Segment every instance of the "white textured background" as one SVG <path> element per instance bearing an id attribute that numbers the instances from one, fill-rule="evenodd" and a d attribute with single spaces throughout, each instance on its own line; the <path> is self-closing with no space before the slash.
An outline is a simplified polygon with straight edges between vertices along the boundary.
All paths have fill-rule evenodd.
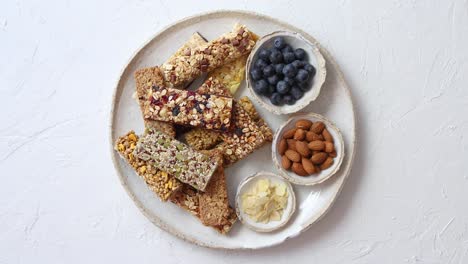
<path id="1" fill-rule="evenodd" d="M 300 260 L 306 263 L 468 263 L 468 0 L 438 1 L 372 1 L 236 1 L 206 1 L 190 4 L 179 1 L 41 1 L 1 0 L 0 8 L 0 263 L 171 263 L 193 261 L 205 263 L 294 263 Z M 180 18 L 215 9 L 243 9 L 256 11 L 282 19 L 311 33 L 334 55 L 351 87 L 357 109 L 359 146 L 353 170 L 338 201 L 327 216 L 303 235 L 279 247 L 253 252 L 235 252 L 215 251 L 188 244 L 158 229 L 141 214 L 124 192 L 113 169 L 109 153 L 107 124 L 112 92 L 119 74 L 132 54 L 157 31 Z"/>

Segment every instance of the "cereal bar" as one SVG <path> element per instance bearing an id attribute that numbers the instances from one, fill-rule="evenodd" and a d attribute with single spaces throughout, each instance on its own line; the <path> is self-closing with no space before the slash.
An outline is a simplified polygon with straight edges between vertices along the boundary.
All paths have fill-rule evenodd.
<path id="1" fill-rule="evenodd" d="M 182 188 L 182 183 L 168 174 L 157 169 L 151 161 L 146 161 L 134 156 L 133 152 L 136 147 L 138 136 L 132 131 L 131 131 L 118 139 L 115 145 L 115 149 L 118 151 L 122 158 L 128 162 L 139 176 L 144 179 L 149 188 L 163 201 L 165 201 L 171 197 Z"/>
<path id="2" fill-rule="evenodd" d="M 162 87 L 154 86 L 149 91 L 149 103 L 144 110 L 144 117 L 159 121 L 172 122 L 177 124 L 226 131 L 231 127 L 232 107 L 233 98 L 206 94 L 201 94 L 196 92 Z"/>
<path id="3" fill-rule="evenodd" d="M 244 78 L 245 74 L 245 67 L 248 56 L 249 55 L 245 55 L 232 62 L 224 65 L 214 70 L 208 74 L 208 78 L 210 78 L 218 81 L 229 90 L 230 94 L 234 95 Z"/>
<path id="4" fill-rule="evenodd" d="M 154 131 L 154 133 L 145 135 L 139 139 L 134 152 L 135 156 L 146 161 L 153 161 L 157 168 L 170 174 L 179 180 L 194 187 L 196 190 L 204 191 L 218 165 L 217 161 L 209 156 L 205 155 L 194 150 L 183 143 L 159 131 Z"/>
<path id="5" fill-rule="evenodd" d="M 171 83 L 172 85 L 177 86 L 190 82 L 204 73 L 209 72 L 215 69 L 249 53 L 255 44 L 255 35 L 242 25 L 236 24 L 232 31 L 219 37 L 219 38 L 197 48 L 187 48 L 182 56 L 176 56 L 169 60 L 161 66 L 163 72 L 164 80 Z"/>
<path id="6" fill-rule="evenodd" d="M 202 128 L 196 128 L 192 130 L 191 130 L 184 134 L 185 141 L 186 141 L 188 145 L 196 150 L 205 150 L 213 148 L 216 145 L 221 141 L 220 132 L 212 130 L 210 130 Z"/>

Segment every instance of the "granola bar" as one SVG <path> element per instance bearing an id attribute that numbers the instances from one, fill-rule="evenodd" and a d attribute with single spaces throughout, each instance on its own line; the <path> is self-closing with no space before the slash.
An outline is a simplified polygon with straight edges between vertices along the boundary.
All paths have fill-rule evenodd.
<path id="1" fill-rule="evenodd" d="M 268 142 L 272 142 L 273 138 L 273 132 L 266 122 L 263 118 L 261 118 L 251 100 L 246 96 L 243 97 L 239 99 L 239 103 L 250 116 L 257 124 L 262 132 L 265 138 L 265 143 Z"/>
<path id="2" fill-rule="evenodd" d="M 209 72 L 215 69 L 249 53 L 255 44 L 255 35 L 242 25 L 236 24 L 232 31 L 219 37 L 219 38 L 197 48 L 187 48 L 182 56 L 177 56 L 168 61 L 161 66 L 163 72 L 164 80 L 175 86 L 180 86 L 193 80 L 205 72 Z"/>
<path id="3" fill-rule="evenodd" d="M 196 217 L 201 220 L 200 216 L 199 207 L 199 192 L 187 185 L 184 185 L 182 189 L 169 199 L 172 202 L 181 208 L 185 210 Z M 210 226 L 220 233 L 224 235 L 228 233 L 237 219 L 237 216 L 234 209 L 230 208 L 230 213 L 227 219 L 227 223 L 222 225 Z"/>
<path id="4" fill-rule="evenodd" d="M 182 183 L 168 174 L 157 169 L 152 162 L 140 159 L 132 154 L 135 148 L 139 137 L 132 131 L 131 131 L 125 135 L 121 137 L 116 141 L 115 148 L 119 153 L 123 159 L 127 161 L 141 178 L 144 179 L 149 188 L 163 201 L 165 201 L 171 197 L 182 188 Z"/>
<path id="5" fill-rule="evenodd" d="M 245 67 L 248 56 L 249 55 L 245 55 L 232 62 L 224 65 L 214 70 L 208 74 L 208 78 L 219 81 L 222 85 L 228 89 L 231 95 L 234 95 L 244 78 L 245 74 Z"/>
<path id="6" fill-rule="evenodd" d="M 141 112 L 144 113 L 144 110 L 149 106 L 148 88 L 157 85 L 161 85 L 162 75 L 161 71 L 157 68 L 147 68 L 136 71 L 134 76 L 136 81 L 136 93 Z M 158 130 L 163 132 L 172 137 L 175 137 L 175 132 L 173 124 L 152 120 L 148 118 L 144 118 L 145 126 L 149 131 Z"/>
<path id="7" fill-rule="evenodd" d="M 221 141 L 220 132 L 217 131 L 200 128 L 196 128 L 192 130 L 191 130 L 184 134 L 185 141 L 186 141 L 188 145 L 196 150 L 207 150 L 212 148 L 216 145 Z"/>
<path id="8" fill-rule="evenodd" d="M 183 143 L 170 137 L 162 132 L 156 131 L 152 134 L 148 134 L 141 137 L 138 141 L 134 152 L 137 157 L 145 161 L 152 160 L 157 168 L 170 174 L 179 180 L 193 187 L 198 190 L 204 191 L 218 165 L 217 161 L 209 156 L 205 155 L 194 150 Z"/>
<path id="9" fill-rule="evenodd" d="M 233 120 L 234 124 L 234 131 L 232 132 L 220 134 L 223 141 L 214 148 L 223 152 L 226 166 L 230 165 L 244 158 L 255 150 L 262 146 L 264 144 L 265 140 L 263 133 L 255 122 L 244 109 L 244 108 L 237 103 L 235 103 L 233 108 L 234 112 L 234 116 Z"/>
<path id="10" fill-rule="evenodd" d="M 224 173 L 224 169 L 221 164 L 217 169 L 210 182 L 204 192 L 199 194 L 199 205 L 200 219 L 204 225 L 213 226 L 218 226 L 228 224 L 231 208 L 229 204 L 228 197 L 225 174 Z M 223 160 L 223 156 L 221 152 L 217 151 L 202 151 L 202 153 L 215 156 L 219 163 L 222 164 Z"/>
<path id="11" fill-rule="evenodd" d="M 154 86 L 149 91 L 149 102 L 144 111 L 144 117 L 160 121 L 171 122 L 182 125 L 187 125 L 225 131 L 229 129 L 231 125 L 232 109 L 232 98 L 214 95 L 195 93 L 197 92 Z"/>

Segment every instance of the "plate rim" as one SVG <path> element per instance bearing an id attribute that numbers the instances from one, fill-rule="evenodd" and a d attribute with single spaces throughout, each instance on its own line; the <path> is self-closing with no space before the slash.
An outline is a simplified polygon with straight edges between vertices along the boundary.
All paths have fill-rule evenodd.
<path id="1" fill-rule="evenodd" d="M 187 242 L 200 246 L 214 249 L 237 250 L 254 250 L 272 247 L 281 244 L 290 239 L 298 236 L 310 228 L 315 223 L 325 216 L 332 207 L 341 192 L 350 173 L 354 162 L 356 143 L 356 116 L 353 98 L 340 68 L 330 53 L 318 42 L 309 34 L 301 29 L 286 22 L 258 12 L 241 10 L 219 9 L 220 10 L 202 12 L 176 20 L 155 33 L 150 38 L 134 51 L 132 55 L 127 61 L 123 69 L 120 73 L 117 81 L 114 87 L 110 109 L 108 126 L 109 132 L 109 148 L 113 165 L 121 184 L 126 192 L 140 211 L 148 220 L 161 229 Z M 316 42 L 321 52 L 325 54 L 331 65 L 336 69 L 338 81 L 342 83 L 345 92 L 350 99 L 354 126 L 353 130 L 354 134 L 351 140 L 353 147 L 350 151 L 350 162 L 344 169 L 346 170 L 343 176 L 343 182 L 329 203 L 320 213 L 318 217 L 312 218 L 304 225 L 300 231 L 290 235 L 281 240 L 267 245 L 263 245 L 256 247 L 238 247 L 240 246 L 229 247 L 214 245 L 183 234 L 175 230 L 158 217 L 149 213 L 130 190 L 124 180 L 124 176 L 118 163 L 118 155 L 114 149 L 114 138 L 115 134 L 113 129 L 115 116 L 116 103 L 118 98 L 120 98 L 119 88 L 122 84 L 122 76 L 129 70 L 130 64 L 151 41 L 171 28 L 179 24 L 203 17 L 215 16 L 225 14 L 239 16 L 244 16 L 257 17 L 264 20 L 268 20 L 295 31 Z"/>

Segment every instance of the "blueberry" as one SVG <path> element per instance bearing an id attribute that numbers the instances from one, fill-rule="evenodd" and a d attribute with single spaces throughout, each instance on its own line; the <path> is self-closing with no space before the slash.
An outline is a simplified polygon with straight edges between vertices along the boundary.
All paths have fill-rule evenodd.
<path id="1" fill-rule="evenodd" d="M 292 77 L 291 78 L 295 76 L 297 72 L 296 66 L 295 68 L 294 65 L 290 64 L 286 65 L 283 69 L 283 74 L 288 77 Z"/>
<path id="2" fill-rule="evenodd" d="M 258 59 L 255 63 L 255 67 L 259 69 L 264 70 L 262 69 L 268 65 L 268 64 L 265 60 L 261 59 Z"/>
<path id="3" fill-rule="evenodd" d="M 295 98 L 293 99 L 299 100 L 304 94 L 304 93 L 299 87 L 295 86 L 291 88 L 291 95 Z"/>
<path id="4" fill-rule="evenodd" d="M 298 83 L 298 87 L 303 91 L 305 92 L 309 90 L 311 87 L 310 83 L 308 82 L 304 82 L 302 83 Z"/>
<path id="5" fill-rule="evenodd" d="M 282 96 L 278 93 L 273 93 L 270 98 L 271 103 L 274 105 L 275 105 L 279 106 L 283 104 L 283 100 Z"/>
<path id="6" fill-rule="evenodd" d="M 288 94 L 286 94 L 285 96 L 284 94 L 283 101 L 284 103 L 289 105 L 293 105 L 296 101 L 296 100 L 292 95 Z"/>
<path id="7" fill-rule="evenodd" d="M 269 59 L 270 57 L 270 62 L 274 64 L 281 63 L 283 59 L 283 56 L 281 52 L 275 49 L 273 50 L 272 50 Z"/>
<path id="8" fill-rule="evenodd" d="M 265 95 L 266 96 L 270 96 L 274 93 L 276 92 L 276 85 L 269 85 L 269 86 Z"/>
<path id="9" fill-rule="evenodd" d="M 173 116 L 178 116 L 179 112 L 180 114 L 180 109 L 178 105 L 177 105 L 173 108 L 172 113 Z M 197 106 L 198 108 L 198 105 Z"/>
<path id="10" fill-rule="evenodd" d="M 287 82 L 290 86 L 294 85 L 295 81 L 294 82 L 294 78 L 288 77 L 287 76 L 283 78 L 283 81 Z"/>
<path id="11" fill-rule="evenodd" d="M 306 57 L 306 53 L 304 49 L 300 48 L 299 48 L 294 51 L 295 57 L 299 60 L 304 60 Z"/>
<path id="12" fill-rule="evenodd" d="M 254 91 L 258 94 L 267 94 L 268 92 L 268 83 L 264 80 L 260 80 L 256 82 L 254 86 Z"/>
<path id="13" fill-rule="evenodd" d="M 298 69 L 302 68 L 305 64 L 304 62 L 299 60 L 296 60 L 291 63 Z"/>
<path id="14" fill-rule="evenodd" d="M 258 57 L 266 61 L 270 60 L 269 59 L 269 58 L 271 51 L 267 49 L 262 48 L 259 53 Z"/>
<path id="15" fill-rule="evenodd" d="M 309 72 L 310 76 L 310 77 L 314 77 L 316 72 L 316 71 L 315 67 L 310 64 L 307 63 L 304 67 L 305 70 Z"/>
<path id="16" fill-rule="evenodd" d="M 291 46 L 286 44 L 285 47 L 280 51 L 283 53 L 289 52 L 293 52 L 293 50 Z"/>
<path id="17" fill-rule="evenodd" d="M 263 68 L 263 74 L 265 77 L 269 77 L 275 74 L 275 69 L 273 65 L 267 65 L 267 66 Z"/>
<path id="18" fill-rule="evenodd" d="M 256 81 L 261 79 L 263 76 L 262 70 L 258 69 L 259 68 L 255 68 L 253 69 L 252 69 L 250 73 L 252 78 L 252 79 Z"/>
<path id="19" fill-rule="evenodd" d="M 280 80 L 279 76 L 277 75 L 273 75 L 269 77 L 268 76 L 268 80 L 267 78 L 269 84 L 272 85 L 276 85 Z"/>
<path id="20" fill-rule="evenodd" d="M 283 53 L 283 59 L 286 64 L 292 63 L 295 59 L 295 56 L 293 52 L 285 52 L 287 53 Z"/>
<path id="21" fill-rule="evenodd" d="M 284 81 L 279 81 L 276 86 L 276 91 L 281 94 L 287 94 L 289 91 L 291 86 L 288 83 Z"/>
<path id="22" fill-rule="evenodd" d="M 309 72 L 303 69 L 299 69 L 295 77 L 295 80 L 299 83 L 303 83 L 307 81 L 309 77 Z"/>
<path id="23" fill-rule="evenodd" d="M 274 39 L 274 46 L 279 49 L 281 49 L 285 47 L 286 43 L 283 37 L 278 37 Z"/>
<path id="24" fill-rule="evenodd" d="M 276 64 L 275 66 L 275 70 L 277 74 L 282 74 L 283 69 L 285 65 L 281 63 L 280 64 Z"/>

